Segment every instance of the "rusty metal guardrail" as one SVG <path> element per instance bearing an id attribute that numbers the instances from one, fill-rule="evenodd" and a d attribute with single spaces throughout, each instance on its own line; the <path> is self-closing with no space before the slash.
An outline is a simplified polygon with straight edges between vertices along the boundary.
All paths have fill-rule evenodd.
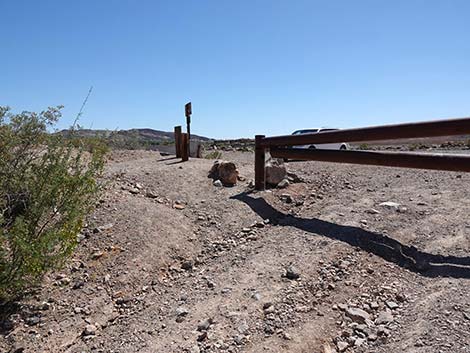
<path id="1" fill-rule="evenodd" d="M 464 118 L 400 124 L 321 132 L 310 134 L 267 137 L 258 134 L 255 138 L 255 189 L 264 190 L 266 186 L 265 159 L 266 152 L 270 152 L 271 156 L 275 158 L 287 158 L 299 160 L 309 160 L 333 162 L 425 169 L 470 172 L 470 155 L 427 153 L 368 151 L 305 149 L 287 146 L 350 142 L 359 142 L 374 141 L 461 135 L 470 134 L 470 117 Z"/>

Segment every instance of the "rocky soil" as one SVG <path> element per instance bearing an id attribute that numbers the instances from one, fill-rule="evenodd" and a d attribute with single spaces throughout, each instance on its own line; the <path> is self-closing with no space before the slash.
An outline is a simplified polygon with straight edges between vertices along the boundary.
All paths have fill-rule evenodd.
<path id="1" fill-rule="evenodd" d="M 399 353 L 406 352 L 470 352 L 470 175 L 447 172 L 435 172 L 308 162 L 288 163 L 288 169 L 304 181 L 257 193 L 249 187 L 253 174 L 253 154 L 248 152 L 223 152 L 223 158 L 237 163 L 242 181 L 231 187 L 215 186 L 208 176 L 213 160 L 193 159 L 184 163 L 156 152 L 128 151 L 112 153 L 105 175 L 106 189 L 96 211 L 81 234 L 77 251 L 66 267 L 51 274 L 37 293 L 17 304 L 2 308 L 0 332 L 0 352 L 299 352 L 312 353 L 353 352 Z"/>

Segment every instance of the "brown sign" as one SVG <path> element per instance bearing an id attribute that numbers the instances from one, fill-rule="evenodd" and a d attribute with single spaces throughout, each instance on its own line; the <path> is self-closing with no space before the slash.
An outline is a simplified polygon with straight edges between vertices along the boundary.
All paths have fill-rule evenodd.
<path id="1" fill-rule="evenodd" d="M 188 117 L 192 114 L 192 107 L 191 102 L 190 102 L 185 105 L 185 116 Z"/>

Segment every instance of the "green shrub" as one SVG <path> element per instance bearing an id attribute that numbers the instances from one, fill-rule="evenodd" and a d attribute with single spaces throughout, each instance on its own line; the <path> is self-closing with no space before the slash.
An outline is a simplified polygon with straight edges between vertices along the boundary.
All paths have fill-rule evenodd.
<path id="1" fill-rule="evenodd" d="M 95 179 L 103 169 L 105 149 L 98 141 L 87 141 L 86 146 L 77 139 L 64 138 L 57 134 L 47 133 L 61 116 L 60 107 L 49 109 L 40 113 L 25 112 L 18 114 L 12 114 L 7 107 L 0 107 L 0 300 L 14 300 L 36 285 L 48 270 L 61 265 L 77 244 L 77 235 L 82 227 L 85 217 L 95 203 L 99 185 Z"/>
<path id="2" fill-rule="evenodd" d="M 222 156 L 222 152 L 216 150 L 211 152 L 210 152 L 206 154 L 204 158 L 209 159 L 220 159 Z"/>
<path id="3" fill-rule="evenodd" d="M 175 144 L 176 143 L 172 140 L 164 140 L 162 143 L 162 145 L 166 146 L 170 146 Z"/>
<path id="4" fill-rule="evenodd" d="M 410 151 L 413 151 L 425 149 L 427 148 L 427 146 L 421 143 L 414 143 L 410 145 L 409 148 Z"/>
<path id="5" fill-rule="evenodd" d="M 361 143 L 359 146 L 359 150 L 366 150 L 370 149 L 370 146 L 369 145 L 365 143 Z"/>

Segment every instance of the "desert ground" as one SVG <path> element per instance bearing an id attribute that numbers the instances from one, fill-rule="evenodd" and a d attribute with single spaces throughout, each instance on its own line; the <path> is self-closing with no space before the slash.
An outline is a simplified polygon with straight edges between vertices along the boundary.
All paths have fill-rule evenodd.
<path id="1" fill-rule="evenodd" d="M 104 177 L 105 189 L 96 210 L 80 236 L 77 251 L 65 267 L 50 274 L 36 294 L 14 306 L 2 308 L 0 352 L 208 352 L 294 352 L 301 353 L 364 352 L 389 353 L 470 352 L 470 174 L 311 162 L 289 162 L 286 167 L 302 180 L 283 188 L 256 192 L 248 186 L 253 177 L 253 154 L 249 152 L 223 152 L 222 158 L 236 163 L 243 180 L 233 187 L 216 187 L 208 176 L 213 160 L 195 159 L 185 162 L 151 151 L 115 151 L 110 154 Z"/>

